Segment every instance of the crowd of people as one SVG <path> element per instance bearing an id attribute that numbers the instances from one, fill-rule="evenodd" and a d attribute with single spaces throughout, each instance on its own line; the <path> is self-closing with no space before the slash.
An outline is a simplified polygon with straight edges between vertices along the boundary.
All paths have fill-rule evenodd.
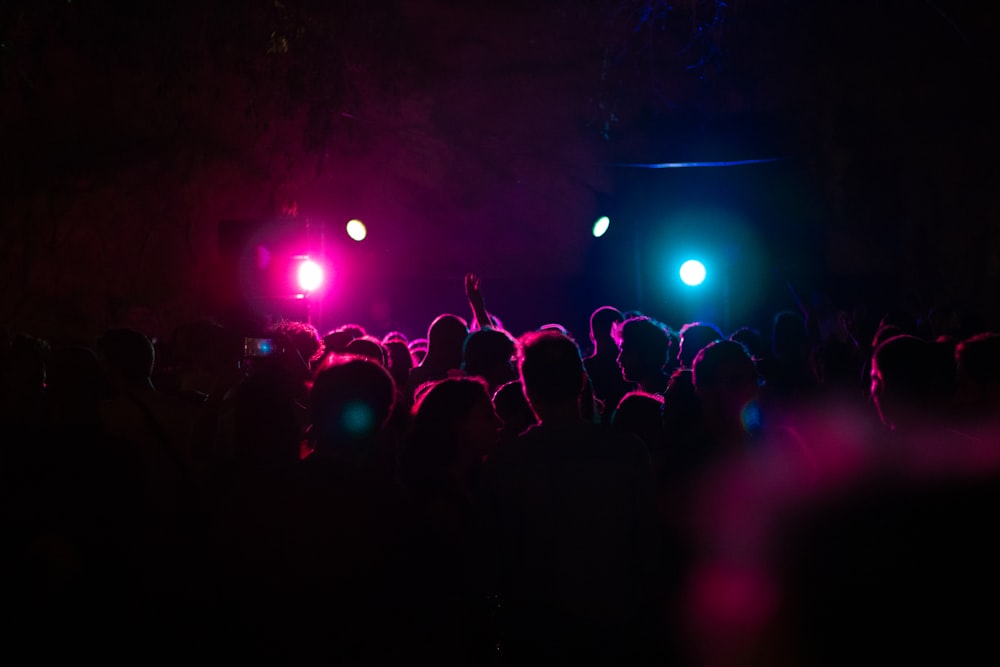
<path id="1" fill-rule="evenodd" d="M 803 304 L 775 313 L 770 332 L 745 326 L 727 333 L 711 322 L 664 323 L 647 314 L 606 305 L 593 311 L 586 340 L 554 322 L 515 335 L 487 308 L 477 276 L 464 277 L 469 314 L 441 313 L 420 334 L 369 331 L 351 322 L 323 332 L 304 320 L 275 320 L 252 341 L 210 319 L 185 324 L 164 341 L 132 328 L 107 329 L 97 341 L 56 344 L 28 332 L 6 331 L 0 352 L 2 587 L 6 644 L 43 660 L 88 656 L 111 662 L 248 659 L 280 664 L 384 665 L 419 659 L 440 665 L 592 664 L 734 666 L 875 664 L 997 658 L 989 629 L 1000 561 L 991 537 L 1000 469 L 1000 333 L 915 313 L 890 310 L 871 322 Z"/>

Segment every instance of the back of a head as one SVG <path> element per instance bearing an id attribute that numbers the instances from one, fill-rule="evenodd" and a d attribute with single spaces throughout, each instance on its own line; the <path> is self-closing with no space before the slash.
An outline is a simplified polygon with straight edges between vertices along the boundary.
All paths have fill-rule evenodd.
<path id="1" fill-rule="evenodd" d="M 626 319 L 620 310 L 612 306 L 602 306 L 593 311 L 590 317 L 590 337 L 592 344 L 596 347 L 595 352 L 605 346 L 612 347 L 613 341 L 611 336 L 612 326 L 618 322 L 622 322 Z"/>
<path id="2" fill-rule="evenodd" d="M 323 342 L 315 326 L 305 321 L 293 320 L 282 320 L 268 327 L 268 332 L 273 335 L 285 337 L 305 363 L 309 363 L 314 360 L 321 354 Z"/>
<path id="3" fill-rule="evenodd" d="M 365 335 L 354 339 L 347 344 L 345 351 L 349 354 L 366 357 L 371 359 L 385 366 L 388 366 L 388 354 L 386 349 L 379 339 L 369 335 Z"/>
<path id="4" fill-rule="evenodd" d="M 387 422 L 395 401 L 396 388 L 392 378 L 384 366 L 370 359 L 362 357 L 332 355 L 326 359 L 316 374 L 309 396 L 310 435 L 318 451 L 357 450 L 372 442 Z"/>
<path id="5" fill-rule="evenodd" d="M 554 404 L 578 400 L 582 391 L 586 376 L 579 347 L 571 337 L 556 330 L 549 329 L 530 332 L 523 335 L 519 341 L 520 351 L 519 370 L 525 393 L 531 404 Z"/>
<path id="6" fill-rule="evenodd" d="M 155 349 L 153 343 L 145 334 L 130 328 L 114 328 L 105 331 L 97 342 L 97 349 L 106 366 L 129 384 L 143 383 L 150 379 L 155 361 Z"/>
<path id="7" fill-rule="evenodd" d="M 346 352 L 347 346 L 354 338 L 359 338 L 365 335 L 364 330 L 355 325 L 343 325 L 325 334 L 322 338 L 323 350 L 324 354 L 342 354 Z"/>
<path id="8" fill-rule="evenodd" d="M 682 325 L 679 333 L 680 341 L 680 347 L 678 353 L 678 360 L 681 366 L 687 368 L 691 367 L 695 357 L 700 350 L 710 343 L 725 337 L 717 326 L 708 322 L 696 321 Z"/>
<path id="9" fill-rule="evenodd" d="M 696 390 L 700 391 L 715 388 L 726 384 L 741 383 L 745 385 L 756 386 L 758 377 L 755 363 L 749 353 L 743 345 L 735 341 L 724 339 L 712 342 L 700 350 L 692 364 L 692 380 Z"/>
<path id="10" fill-rule="evenodd" d="M 981 386 L 995 385 L 1000 387 L 1000 333 L 994 332 L 984 332 L 960 341 L 956 347 L 955 354 L 956 361 L 960 374 Z"/>
<path id="11" fill-rule="evenodd" d="M 759 330 L 748 325 L 740 327 L 729 336 L 729 339 L 740 343 L 745 347 L 752 357 L 759 359 L 764 356 L 765 351 L 764 349 L 763 338 Z"/>
<path id="12" fill-rule="evenodd" d="M 617 429 L 627 431 L 637 435 L 650 447 L 656 447 L 660 445 L 662 429 L 664 402 L 663 396 L 636 390 L 626 393 L 618 403 L 611 417 L 611 426 Z"/>
<path id="13" fill-rule="evenodd" d="M 903 334 L 891 337 L 879 344 L 872 355 L 873 395 L 884 420 L 898 426 L 900 421 L 912 417 L 931 418 L 944 416 L 950 407 L 954 395 L 956 380 L 954 357 L 948 353 L 948 348 L 912 335 Z M 889 414 L 885 414 L 888 405 Z"/>
<path id="14" fill-rule="evenodd" d="M 463 351 L 463 370 L 470 375 L 481 376 L 491 381 L 498 369 L 509 368 L 511 360 L 516 350 L 516 342 L 507 332 L 494 329 L 482 329 L 470 332 L 465 341 Z M 512 379 L 508 376 L 505 380 Z"/>
<path id="15" fill-rule="evenodd" d="M 405 382 L 411 369 L 416 364 L 412 353 L 406 341 L 395 339 L 384 341 L 384 344 L 388 358 L 388 367 L 396 380 L 398 385 L 402 386 Z"/>
<path id="16" fill-rule="evenodd" d="M 462 348 L 469 331 L 466 320 L 460 316 L 446 313 L 437 316 L 432 322 L 428 329 L 427 338 L 427 351 L 423 362 L 453 364 L 455 369 L 461 365 Z"/>
<path id="17" fill-rule="evenodd" d="M 491 401 L 485 382 L 477 378 L 449 378 L 435 382 L 422 393 L 412 409 L 412 424 L 408 446 L 404 449 L 401 464 L 404 473 L 419 470 L 433 470 L 442 471 L 458 459 L 459 435 L 457 431 L 461 422 L 467 418 L 478 405 Z"/>
<path id="18" fill-rule="evenodd" d="M 518 421 L 524 421 L 526 426 L 534 422 L 535 417 L 525 396 L 521 380 L 513 380 L 502 385 L 496 390 L 493 396 L 493 401 L 498 415 L 506 422 L 511 419 Z"/>

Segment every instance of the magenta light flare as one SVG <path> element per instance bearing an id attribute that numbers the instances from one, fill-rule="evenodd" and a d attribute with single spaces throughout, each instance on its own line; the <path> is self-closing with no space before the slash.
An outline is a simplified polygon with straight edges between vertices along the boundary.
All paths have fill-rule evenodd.
<path id="1" fill-rule="evenodd" d="M 322 267 L 311 259 L 305 258 L 298 267 L 297 277 L 299 286 L 306 292 L 313 292 L 323 284 L 324 274 Z"/>

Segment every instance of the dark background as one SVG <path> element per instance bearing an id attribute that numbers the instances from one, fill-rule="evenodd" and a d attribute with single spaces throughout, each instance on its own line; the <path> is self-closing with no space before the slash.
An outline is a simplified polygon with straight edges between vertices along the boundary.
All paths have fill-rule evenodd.
<path id="1" fill-rule="evenodd" d="M 55 338 L 91 338 L 107 326 L 127 324 L 164 337 L 178 324 L 207 314 L 235 322 L 256 299 L 239 279 L 243 240 L 279 227 L 336 257 L 337 271 L 328 293 L 309 307 L 320 328 L 352 320 L 380 334 L 393 328 L 418 336 L 439 311 L 468 314 L 461 277 L 469 270 L 481 274 L 487 304 L 514 333 L 557 320 L 585 339 L 589 311 L 605 303 L 648 312 L 676 327 L 695 317 L 766 327 L 775 309 L 791 305 L 787 280 L 804 293 L 822 289 L 844 308 L 865 300 L 877 309 L 955 304 L 995 324 L 1000 284 L 1000 200 L 997 193 L 996 11 L 989 2 L 756 1 L 342 2 L 251 0 L 244 2 L 7 1 L 0 6 L 0 115 L 2 162 L 0 325 Z M 689 246 L 726 270 L 698 292 L 677 290 L 672 261 Z M 342 225 L 355 216 L 367 222 L 370 237 L 361 245 L 345 239 Z M 649 164 L 774 160 L 741 166 L 652 169 Z M 590 225 L 602 213 L 613 219 L 607 236 L 594 240 Z M 273 313 L 305 305 L 273 299 Z"/>

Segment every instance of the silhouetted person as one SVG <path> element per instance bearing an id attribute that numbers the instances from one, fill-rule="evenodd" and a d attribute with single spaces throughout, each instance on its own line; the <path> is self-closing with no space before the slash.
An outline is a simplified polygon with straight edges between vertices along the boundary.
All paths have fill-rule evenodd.
<path id="1" fill-rule="evenodd" d="M 478 377 L 444 379 L 433 383 L 413 408 L 412 426 L 400 457 L 400 478 L 414 519 L 413 536 L 407 557 L 408 581 L 412 585 L 407 597 L 412 603 L 411 626 L 420 643 L 415 648 L 423 658 L 440 665 L 466 666 L 485 663 L 493 647 L 489 643 L 487 607 L 483 598 L 475 593 L 472 576 L 480 567 L 469 542 L 473 490 L 483 458 L 495 448 L 500 421 L 495 412 L 485 381 Z"/>
<path id="2" fill-rule="evenodd" d="M 813 369 L 811 355 L 814 343 L 807 330 L 806 322 L 800 314 L 791 310 L 782 310 L 775 314 L 772 321 L 770 353 L 760 361 L 760 371 L 764 379 L 765 401 L 775 409 L 783 408 L 804 400 L 811 400 L 817 396 L 819 384 Z"/>
<path id="3" fill-rule="evenodd" d="M 523 392 L 523 388 L 519 378 L 507 383 L 498 388 L 494 394 L 493 399 L 496 411 L 502 422 L 500 433 L 500 445 L 513 440 L 531 426 L 537 423 L 537 419 Z"/>
<path id="4" fill-rule="evenodd" d="M 763 338 L 759 330 L 748 325 L 743 325 L 730 334 L 729 339 L 737 342 L 743 345 L 754 359 L 760 359 L 766 354 L 764 344 Z"/>
<path id="5" fill-rule="evenodd" d="M 629 392 L 620 400 L 611 417 L 610 424 L 613 429 L 620 430 L 634 434 L 644 442 L 650 454 L 654 477 L 658 476 L 664 457 L 663 415 L 664 395 L 635 390 Z"/>
<path id="6" fill-rule="evenodd" d="M 364 327 L 358 324 L 350 323 L 343 324 L 328 332 L 321 337 L 322 345 L 322 353 L 324 356 L 332 353 L 341 354 L 345 353 L 348 344 L 353 340 L 368 335 Z"/>
<path id="7" fill-rule="evenodd" d="M 391 339 L 387 340 L 383 337 L 383 344 L 388 356 L 388 368 L 398 388 L 404 387 L 409 376 L 409 373 L 415 365 L 415 360 L 407 342 L 399 339 Z"/>
<path id="8" fill-rule="evenodd" d="M 707 322 L 696 321 L 687 323 L 680 328 L 679 335 L 679 346 L 677 352 L 677 365 L 681 368 L 691 368 L 695 357 L 700 350 L 711 342 L 725 338 L 720 329 L 714 324 Z"/>
<path id="9" fill-rule="evenodd" d="M 612 335 L 613 324 L 624 322 L 624 315 L 614 306 L 602 306 L 592 312 L 590 318 L 589 335 L 592 347 L 592 353 L 584 358 L 584 365 L 591 382 L 594 396 L 602 405 L 602 419 L 606 420 L 620 400 L 626 393 L 635 387 L 635 383 L 626 381 L 622 376 L 622 372 L 617 360 L 619 352 L 618 344 Z"/>
<path id="10" fill-rule="evenodd" d="M 413 401 L 417 389 L 423 384 L 429 381 L 443 379 L 452 373 L 461 374 L 463 346 L 469 331 L 466 321 L 459 316 L 445 313 L 437 316 L 430 324 L 427 335 L 427 352 L 419 365 L 411 370 L 403 395 L 409 401 Z"/>
<path id="11" fill-rule="evenodd" d="M 380 441 L 396 400 L 396 389 L 386 368 L 369 358 L 329 356 L 318 369 L 309 395 L 311 454 L 295 466 L 292 503 L 283 544 L 288 561 L 280 563 L 278 595 L 260 632 L 269 633 L 272 622 L 279 633 L 278 654 L 270 657 L 281 662 L 352 664 L 384 664 L 410 654 L 409 641 L 402 635 L 407 601 L 400 568 L 408 522 L 401 488 L 379 459 Z"/>
<path id="12" fill-rule="evenodd" d="M 986 437 L 1000 438 L 1000 385 L 1000 332 L 984 332 L 967 338 L 959 342 L 955 350 L 957 377 L 956 397 L 958 409 L 963 420 L 963 427 L 967 426 L 977 431 L 983 431 Z"/>
<path id="13" fill-rule="evenodd" d="M 389 369 L 388 352 L 381 340 L 376 337 L 369 335 L 365 335 L 352 340 L 345 346 L 345 353 L 352 355 L 361 356 L 371 359 Z"/>
<path id="14" fill-rule="evenodd" d="M 577 343 L 557 330 L 532 331 L 522 336 L 519 369 L 526 396 L 540 422 L 486 460 L 481 487 L 481 531 L 486 591 L 499 596 L 502 659 L 512 664 L 581 660 L 588 664 L 632 664 L 650 657 L 652 629 L 659 621 L 658 611 L 662 593 L 656 571 L 660 563 L 649 455 L 641 441 L 631 434 L 610 430 L 582 418 L 580 400 L 587 379 Z"/>
<path id="15" fill-rule="evenodd" d="M 894 433 L 905 438 L 952 425 L 955 394 L 956 370 L 953 354 L 940 344 L 905 334 L 890 337 L 879 344 L 873 354 L 871 370 L 871 396 L 883 424 Z"/>
<path id="16" fill-rule="evenodd" d="M 665 391 L 670 375 L 670 358 L 671 340 L 665 325 L 645 316 L 627 319 L 612 326 L 612 336 L 615 340 L 619 349 L 617 360 L 623 378 L 628 382 L 634 383 L 641 390 L 648 393 L 661 393 Z"/>
<path id="17" fill-rule="evenodd" d="M 514 362 L 516 344 L 512 336 L 504 330 L 486 328 L 469 332 L 464 344 L 462 370 L 468 375 L 480 377 L 486 381 L 491 394 L 502 385 L 517 378 Z"/>

